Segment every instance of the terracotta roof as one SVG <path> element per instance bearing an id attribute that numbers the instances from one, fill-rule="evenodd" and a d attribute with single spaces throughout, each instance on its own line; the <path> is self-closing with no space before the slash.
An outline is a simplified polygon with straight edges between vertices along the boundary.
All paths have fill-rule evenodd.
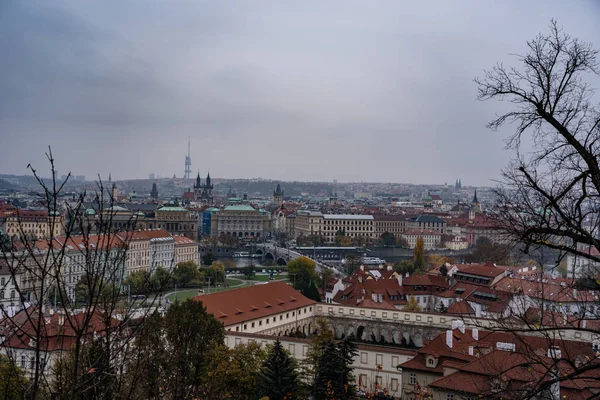
<path id="1" fill-rule="evenodd" d="M 447 313 L 451 314 L 464 315 L 473 315 L 476 313 L 475 312 L 468 302 L 464 301 L 455 301 L 447 308 Z"/>
<path id="2" fill-rule="evenodd" d="M 181 235 L 176 235 L 172 237 L 175 239 L 175 245 L 192 245 L 197 244 L 197 242 L 185 236 Z"/>
<path id="3" fill-rule="evenodd" d="M 220 292 L 212 294 L 196 296 L 194 300 L 201 301 L 207 309 L 213 315 L 226 326 L 237 324 L 248 321 L 316 304 L 316 302 L 304 296 L 285 282 L 271 282 L 271 283 Z"/>
<path id="4" fill-rule="evenodd" d="M 356 305 L 358 307 L 377 309 L 388 310 L 392 310 L 397 311 L 397 308 L 390 304 L 386 301 L 378 302 L 373 301 L 371 298 L 366 298 Z"/>

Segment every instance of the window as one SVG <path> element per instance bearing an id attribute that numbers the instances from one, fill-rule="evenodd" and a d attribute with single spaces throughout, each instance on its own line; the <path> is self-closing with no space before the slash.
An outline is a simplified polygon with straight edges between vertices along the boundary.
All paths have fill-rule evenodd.
<path id="1" fill-rule="evenodd" d="M 361 352 L 361 363 L 366 364 L 368 361 L 368 354 L 365 352 Z"/>
<path id="2" fill-rule="evenodd" d="M 26 365 L 26 357 L 27 356 L 23 355 L 21 357 L 21 368 L 23 368 L 24 369 Z"/>
<path id="3" fill-rule="evenodd" d="M 434 364 L 434 360 L 431 358 L 429 358 L 428 361 L 428 365 L 432 365 Z"/>
<path id="4" fill-rule="evenodd" d="M 251 322 L 253 323 L 251 325 L 253 329 L 255 326 L 255 322 Z"/>
<path id="5" fill-rule="evenodd" d="M 409 383 L 412 385 L 415 385 L 417 381 L 416 376 L 416 374 L 414 373 L 410 373 L 409 379 Z"/>
<path id="6" fill-rule="evenodd" d="M 447 393 L 446 396 L 446 400 L 454 400 L 454 394 L 450 393 Z"/>
<path id="7" fill-rule="evenodd" d="M 391 379 L 390 386 L 391 391 L 394 392 L 398 390 L 399 384 L 398 379 L 393 379 L 395 378 Z"/>
<path id="8" fill-rule="evenodd" d="M 383 355 L 381 354 L 376 354 L 376 365 L 383 365 Z"/>

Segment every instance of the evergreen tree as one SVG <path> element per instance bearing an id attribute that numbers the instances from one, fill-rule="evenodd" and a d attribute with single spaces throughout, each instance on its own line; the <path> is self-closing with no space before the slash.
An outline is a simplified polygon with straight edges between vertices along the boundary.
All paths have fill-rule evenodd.
<path id="1" fill-rule="evenodd" d="M 420 235 L 417 239 L 414 250 L 413 262 L 415 269 L 423 271 L 425 267 L 425 262 L 424 239 Z"/>
<path id="2" fill-rule="evenodd" d="M 314 395 L 316 400 L 321 400 L 346 399 L 350 398 L 350 392 L 345 391 L 344 382 L 344 376 L 346 372 L 345 365 L 345 361 L 341 354 L 335 341 L 330 341 L 324 344 L 322 356 L 320 356 L 317 364 L 316 375 L 314 383 Z"/>
<path id="3" fill-rule="evenodd" d="M 260 374 L 260 393 L 272 400 L 295 399 L 299 386 L 298 375 L 296 371 L 296 363 L 283 348 L 279 340 L 277 340 L 270 350 L 262 366 Z"/>
<path id="4" fill-rule="evenodd" d="M 353 341 L 354 337 L 347 337 L 338 343 L 338 351 L 343 362 L 344 374 L 342 378 L 342 382 L 344 386 L 344 393 L 347 393 L 348 397 L 341 397 L 344 398 L 350 398 L 353 393 L 355 393 L 356 389 L 354 382 L 354 377 L 352 373 L 353 369 L 351 365 L 353 362 L 354 357 L 358 354 L 357 345 Z"/>

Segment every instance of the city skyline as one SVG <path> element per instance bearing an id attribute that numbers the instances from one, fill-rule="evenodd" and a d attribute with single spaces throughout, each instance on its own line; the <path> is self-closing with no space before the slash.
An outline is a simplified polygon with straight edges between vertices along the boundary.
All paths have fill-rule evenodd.
<path id="1" fill-rule="evenodd" d="M 490 186 L 507 164 L 511 153 L 503 150 L 503 140 L 511 131 L 510 126 L 494 133 L 484 126 L 507 105 L 477 102 L 474 79 L 497 63 L 515 64 L 510 54 L 524 51 L 523 37 L 532 37 L 545 30 L 552 16 L 572 35 L 588 42 L 600 36 L 600 28 L 593 23 L 600 12 L 595 2 L 505 2 L 498 4 L 437 2 L 434 6 L 382 2 L 375 5 L 358 2 L 238 3 L 233 7 L 225 3 L 155 2 L 141 8 L 137 2 L 118 3 L 118 9 L 74 2 L 55 1 L 2 5 L 0 32 L 6 39 L 0 46 L 0 52 L 12 55 L 2 64 L 0 122 L 2 140 L 0 169 L 4 173 L 25 174 L 28 162 L 42 172 L 47 166 L 43 153 L 52 144 L 60 173 L 70 170 L 89 179 L 112 172 L 114 179 L 146 179 L 150 172 L 167 177 L 183 175 L 188 135 L 191 139 L 192 173 L 212 171 L 215 177 L 260 178 L 285 181 L 400 182 L 440 184 L 460 176 L 466 184 Z"/>

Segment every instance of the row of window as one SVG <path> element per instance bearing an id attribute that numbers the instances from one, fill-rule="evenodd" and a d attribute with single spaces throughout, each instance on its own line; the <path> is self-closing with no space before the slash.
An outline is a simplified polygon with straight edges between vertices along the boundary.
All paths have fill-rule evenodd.
<path id="1" fill-rule="evenodd" d="M 272 317 L 267 317 L 265 320 L 265 325 L 267 325 L 271 322 L 275 323 L 277 320 L 277 315 Z M 308 307 L 300 310 L 298 310 L 298 315 L 303 314 L 307 314 L 307 312 L 312 312 L 312 307 Z M 258 326 L 263 326 L 263 320 L 251 322 L 251 328 L 255 328 L 257 322 L 258 322 Z M 293 319 L 296 315 L 296 311 L 292 311 L 291 313 L 287 312 L 285 316 L 286 320 L 290 318 L 290 314 Z M 248 323 L 244 324 L 241 330 L 242 332 L 248 329 Z M 279 317 L 279 321 L 283 321 L 284 317 L 282 313 Z M 236 331 L 240 332 L 240 326 L 236 326 Z"/>

